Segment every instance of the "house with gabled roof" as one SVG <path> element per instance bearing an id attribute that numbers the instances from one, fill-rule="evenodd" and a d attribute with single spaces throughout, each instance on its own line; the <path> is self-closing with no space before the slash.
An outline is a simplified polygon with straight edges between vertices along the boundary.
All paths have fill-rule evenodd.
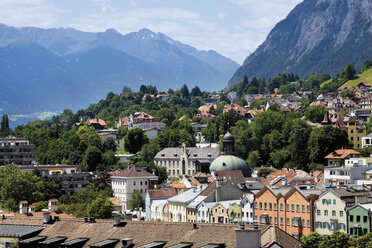
<path id="1" fill-rule="evenodd" d="M 314 231 L 313 218 L 313 203 L 319 196 L 324 189 L 319 187 L 306 188 L 302 189 L 296 186 L 285 186 L 277 188 L 267 186 L 257 193 L 255 197 L 255 218 L 259 224 L 266 225 L 274 225 L 294 236 L 299 238 L 313 231 Z"/>
<path id="2" fill-rule="evenodd" d="M 152 211 L 151 210 L 151 206 L 154 201 L 165 200 L 176 195 L 177 195 L 177 193 L 176 189 L 172 188 L 156 188 L 154 189 L 148 189 L 146 193 L 145 199 L 146 213 L 146 220 L 149 220 L 154 219 L 151 215 Z"/>
<path id="3" fill-rule="evenodd" d="M 133 191 L 137 190 L 141 192 L 144 199 L 146 193 L 148 189 L 154 188 L 157 183 L 158 177 L 136 166 L 132 166 L 124 170 L 120 170 L 114 171 L 111 175 L 111 184 L 113 192 L 114 197 L 117 197 L 121 202 L 124 210 L 129 208 L 129 203 L 132 197 Z"/>

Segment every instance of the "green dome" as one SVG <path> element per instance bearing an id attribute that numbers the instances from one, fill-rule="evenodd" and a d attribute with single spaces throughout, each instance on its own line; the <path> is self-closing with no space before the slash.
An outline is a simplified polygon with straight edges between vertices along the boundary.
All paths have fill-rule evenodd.
<path id="1" fill-rule="evenodd" d="M 246 178 L 250 176 L 250 169 L 248 165 L 245 160 L 238 156 L 232 155 L 221 155 L 215 159 L 211 164 L 210 167 L 210 171 L 217 171 L 215 172 L 222 171 L 226 171 L 241 170 L 243 174 Z"/>

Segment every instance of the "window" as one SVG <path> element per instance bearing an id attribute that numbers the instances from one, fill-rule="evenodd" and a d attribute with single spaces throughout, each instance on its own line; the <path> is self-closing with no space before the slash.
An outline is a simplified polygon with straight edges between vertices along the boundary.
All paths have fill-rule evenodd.
<path id="1" fill-rule="evenodd" d="M 274 209 L 276 212 L 277 208 L 277 203 L 274 203 Z"/>
<path id="2" fill-rule="evenodd" d="M 307 227 L 310 228 L 310 220 L 307 220 Z"/>
<path id="3" fill-rule="evenodd" d="M 339 213 L 340 217 L 343 217 L 343 211 L 340 211 Z"/>
<path id="4" fill-rule="evenodd" d="M 257 209 L 257 202 L 254 202 L 254 208 Z"/>
<path id="5" fill-rule="evenodd" d="M 363 222 L 367 222 L 367 216 L 363 216 Z"/>
<path id="6" fill-rule="evenodd" d="M 317 210 L 317 215 L 320 216 L 321 215 L 321 211 L 319 210 Z"/>
<path id="7" fill-rule="evenodd" d="M 289 211 L 289 204 L 286 204 L 286 211 Z"/>
<path id="8" fill-rule="evenodd" d="M 300 208 L 298 203 L 296 206 L 296 211 L 299 212 L 300 212 Z"/>
<path id="9" fill-rule="evenodd" d="M 271 212 L 272 208 L 272 203 L 269 203 L 269 209 Z"/>
<path id="10" fill-rule="evenodd" d="M 222 213 L 224 213 L 224 209 L 222 209 Z"/>
<path id="11" fill-rule="evenodd" d="M 280 225 L 284 225 L 283 218 L 282 216 L 280 219 Z"/>
<path id="12" fill-rule="evenodd" d="M 360 218 L 361 219 L 359 215 L 357 215 L 356 218 L 357 222 L 360 222 Z"/>
<path id="13" fill-rule="evenodd" d="M 259 209 L 262 210 L 262 202 L 260 202 L 259 205 Z"/>
<path id="14" fill-rule="evenodd" d="M 354 216 L 352 215 L 350 215 L 350 221 L 353 222 L 354 220 Z"/>
<path id="15" fill-rule="evenodd" d="M 136 185 L 136 181 L 134 181 L 133 183 L 134 187 Z"/>
<path id="16" fill-rule="evenodd" d="M 215 213 L 217 213 L 217 208 L 215 208 Z"/>
<path id="17" fill-rule="evenodd" d="M 328 216 L 328 210 L 324 210 L 324 216 Z"/>
<path id="18" fill-rule="evenodd" d="M 267 210 L 267 203 L 265 201 L 264 205 L 264 209 Z"/>
<path id="19" fill-rule="evenodd" d="M 277 217 L 274 217 L 274 224 L 277 225 L 278 224 L 277 219 Z"/>
<path id="20" fill-rule="evenodd" d="M 301 206 L 302 210 L 302 213 L 306 212 L 305 211 L 305 205 L 303 205 Z"/>
<path id="21" fill-rule="evenodd" d="M 292 218 L 292 226 L 296 226 L 296 223 L 294 218 Z"/>
<path id="22" fill-rule="evenodd" d="M 147 185 L 147 181 L 145 181 L 145 185 Z"/>
<path id="23" fill-rule="evenodd" d="M 307 205 L 307 213 L 310 213 L 310 205 Z"/>
<path id="24" fill-rule="evenodd" d="M 294 212 L 294 204 L 291 204 L 291 211 Z"/>
<path id="25" fill-rule="evenodd" d="M 290 225 L 289 218 L 286 218 L 286 225 L 289 226 Z"/>
<path id="26" fill-rule="evenodd" d="M 333 205 L 336 205 L 336 199 L 333 199 Z"/>
<path id="27" fill-rule="evenodd" d="M 269 217 L 269 223 L 272 224 L 272 217 Z"/>
<path id="28" fill-rule="evenodd" d="M 283 211 L 283 205 L 284 204 L 280 203 L 280 210 Z"/>
<path id="29" fill-rule="evenodd" d="M 336 211 L 334 210 L 332 210 L 332 216 L 336 216 Z"/>
<path id="30" fill-rule="evenodd" d="M 144 182 L 140 181 L 140 185 L 143 185 L 143 183 Z"/>
<path id="31" fill-rule="evenodd" d="M 305 225 L 306 223 L 305 224 L 305 219 L 302 219 L 302 227 L 303 227 L 307 226 Z"/>

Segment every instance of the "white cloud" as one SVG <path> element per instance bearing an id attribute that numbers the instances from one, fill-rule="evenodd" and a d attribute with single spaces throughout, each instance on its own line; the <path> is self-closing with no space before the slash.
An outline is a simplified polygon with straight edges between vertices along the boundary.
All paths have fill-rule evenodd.
<path id="1" fill-rule="evenodd" d="M 29 26 L 48 27 L 52 26 L 55 18 L 55 13 L 59 11 L 44 0 L 20 0 L 16 1 L 12 0 L 0 0 L 0 22 L 10 25 L 19 26 Z"/>
<path id="2" fill-rule="evenodd" d="M 46 111 L 44 112 L 40 112 L 29 114 L 17 114 L 9 115 L 9 119 L 12 121 L 16 121 L 23 118 L 31 119 L 35 118 L 43 120 L 47 119 L 59 114 L 60 113 Z"/>

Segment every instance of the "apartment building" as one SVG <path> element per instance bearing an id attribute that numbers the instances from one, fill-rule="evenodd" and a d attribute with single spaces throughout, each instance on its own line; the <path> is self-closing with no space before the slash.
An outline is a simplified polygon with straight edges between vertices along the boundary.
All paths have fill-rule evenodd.
<path id="1" fill-rule="evenodd" d="M 26 165 L 31 165 L 35 160 L 35 155 L 36 145 L 32 144 L 27 140 L 23 138 L 2 138 L 0 141 L 0 166 L 9 164 Z"/>

